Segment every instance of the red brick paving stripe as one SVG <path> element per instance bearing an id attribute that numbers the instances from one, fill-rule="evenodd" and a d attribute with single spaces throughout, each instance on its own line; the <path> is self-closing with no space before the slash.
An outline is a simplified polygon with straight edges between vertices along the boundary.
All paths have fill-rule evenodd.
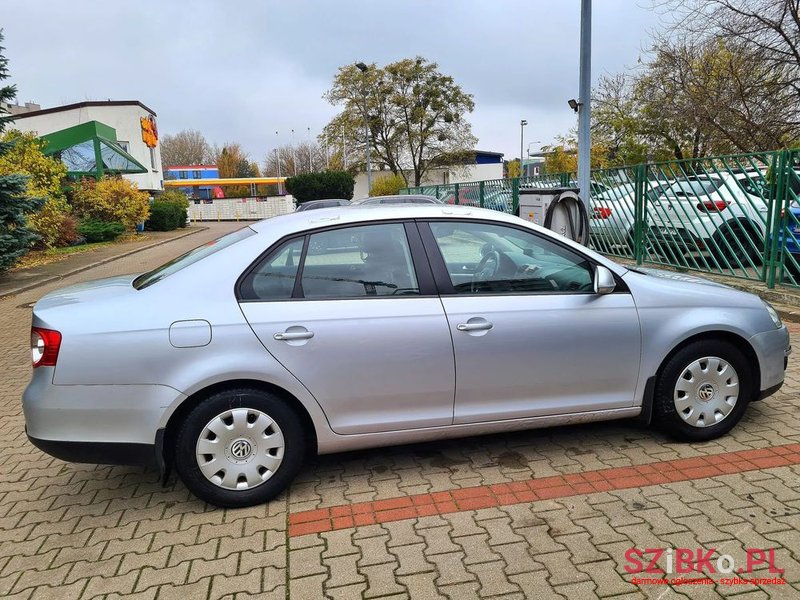
<path id="1" fill-rule="evenodd" d="M 336 506 L 289 514 L 288 536 L 292 537 L 361 526 L 457 512 L 614 490 L 635 488 L 653 485 L 698 479 L 796 464 L 800 464 L 800 443 L 780 446 L 616 468 L 489 485 L 465 488 Z"/>

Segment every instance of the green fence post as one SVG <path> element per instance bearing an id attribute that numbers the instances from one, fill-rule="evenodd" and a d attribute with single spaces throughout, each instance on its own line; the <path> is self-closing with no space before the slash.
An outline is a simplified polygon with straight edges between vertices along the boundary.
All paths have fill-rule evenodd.
<path id="1" fill-rule="evenodd" d="M 563 187 L 569 187 L 570 179 L 570 174 L 566 172 L 559 174 L 560 182 L 560 186 Z"/>
<path id="2" fill-rule="evenodd" d="M 479 183 L 479 205 L 482 209 L 483 208 L 485 204 L 484 200 L 485 188 L 485 181 L 481 180 Z"/>
<path id="3" fill-rule="evenodd" d="M 786 172 L 791 163 L 789 151 L 785 150 L 780 152 L 777 162 L 777 167 L 774 171 L 776 178 L 770 213 L 772 224 L 769 232 L 770 240 L 770 246 L 767 259 L 768 265 L 766 272 L 766 284 L 768 288 L 775 288 L 776 272 L 779 266 L 778 264 L 782 254 L 779 240 L 783 237 L 784 220 L 782 216 L 782 209 L 787 204 L 788 190 Z"/>
<path id="4" fill-rule="evenodd" d="M 518 215 L 519 209 L 519 193 L 520 185 L 519 178 L 513 178 L 512 181 L 512 214 Z"/>
<path id="5" fill-rule="evenodd" d="M 440 198 L 439 189 L 439 185 L 436 185 L 435 188 L 435 195 L 438 200 Z"/>
<path id="6" fill-rule="evenodd" d="M 454 187 L 454 192 L 455 198 L 453 203 L 457 205 L 460 204 L 459 193 L 459 184 L 455 182 Z"/>
<path id="7" fill-rule="evenodd" d="M 643 261 L 644 249 L 644 241 L 646 222 L 646 200 L 647 164 L 639 164 L 634 167 L 634 191 L 635 195 L 634 208 L 634 257 L 637 265 L 641 265 Z"/>

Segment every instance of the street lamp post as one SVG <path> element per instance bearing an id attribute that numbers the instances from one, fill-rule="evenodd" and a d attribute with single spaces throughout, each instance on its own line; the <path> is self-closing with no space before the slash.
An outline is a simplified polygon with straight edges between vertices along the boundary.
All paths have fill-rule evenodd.
<path id="1" fill-rule="evenodd" d="M 524 127 L 528 124 L 527 120 L 523 119 L 520 122 L 520 148 L 519 171 L 519 177 L 522 177 L 523 161 L 524 132 Z"/>
<path id="2" fill-rule="evenodd" d="M 370 135 L 367 100 L 367 81 L 366 74 L 369 67 L 361 61 L 355 65 L 363 74 L 362 92 L 364 105 L 363 111 L 365 124 L 366 161 L 368 196 L 371 190 L 371 183 L 372 179 L 371 170 L 370 147 L 371 146 Z"/>
<path id="3" fill-rule="evenodd" d="M 580 196 L 588 212 L 591 191 L 590 186 L 591 158 L 590 152 L 591 144 L 590 126 L 591 122 L 591 110 L 590 106 L 591 96 L 591 0 L 582 0 L 581 5 L 580 77 L 579 100 L 575 106 L 570 102 L 572 108 L 577 110 L 579 119 L 578 132 L 578 184 L 580 191 Z"/>

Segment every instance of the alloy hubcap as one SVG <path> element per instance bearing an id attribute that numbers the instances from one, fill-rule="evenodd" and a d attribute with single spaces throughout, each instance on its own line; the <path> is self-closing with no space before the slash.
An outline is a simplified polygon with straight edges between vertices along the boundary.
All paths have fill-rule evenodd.
<path id="1" fill-rule="evenodd" d="M 227 410 L 213 418 L 202 430 L 196 445 L 196 460 L 201 471 L 208 480 L 222 488 L 232 490 L 244 490 L 251 489 L 267 481 L 279 468 L 284 456 L 285 444 L 282 432 L 276 422 L 267 414 L 255 409 L 245 408 Z"/>
<path id="2" fill-rule="evenodd" d="M 719 423 L 729 415 L 738 401 L 739 389 L 738 375 L 732 365 L 719 357 L 705 357 L 694 361 L 685 367 L 676 383 L 674 393 L 674 403 L 677 413 L 685 422 L 694 427 L 703 428 Z"/>

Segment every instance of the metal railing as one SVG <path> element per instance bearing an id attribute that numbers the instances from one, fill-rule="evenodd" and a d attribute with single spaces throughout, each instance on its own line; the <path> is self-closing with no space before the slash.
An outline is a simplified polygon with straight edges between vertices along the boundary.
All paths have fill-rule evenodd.
<path id="1" fill-rule="evenodd" d="M 644 164 L 592 171 L 590 207 L 591 245 L 600 252 L 646 264 L 659 265 L 761 281 L 772 287 L 778 284 L 800 287 L 800 150 L 785 150 Z M 400 192 L 432 195 L 449 203 L 476 206 L 517 214 L 520 188 L 575 186 L 575 173 L 559 173 L 539 176 L 409 188 Z"/>

